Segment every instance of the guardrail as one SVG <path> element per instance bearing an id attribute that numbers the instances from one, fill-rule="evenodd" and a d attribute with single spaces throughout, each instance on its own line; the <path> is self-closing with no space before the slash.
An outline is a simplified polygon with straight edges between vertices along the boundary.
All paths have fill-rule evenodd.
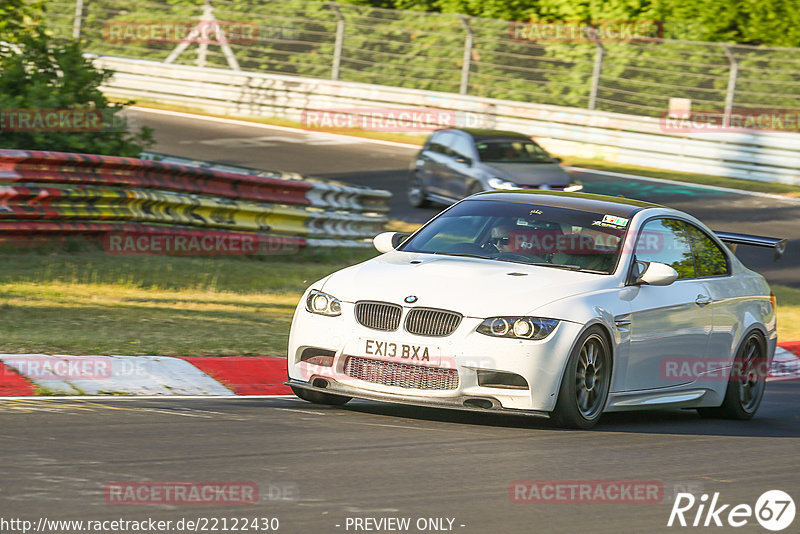
<path id="1" fill-rule="evenodd" d="M 455 125 L 517 130 L 535 137 L 547 148 L 556 154 L 596 158 L 614 162 L 735 178 L 800 185 L 800 133 L 754 131 L 701 133 L 665 131 L 663 119 L 438 92 L 271 74 L 171 65 L 151 61 L 109 57 L 96 57 L 95 66 L 116 71 L 115 75 L 103 88 L 106 94 L 120 98 L 139 99 L 203 110 L 209 113 L 258 117 L 271 116 L 300 121 L 308 110 L 338 110 L 360 108 L 366 113 L 375 108 L 433 108 L 455 113 Z"/>
<path id="2" fill-rule="evenodd" d="M 234 168 L 220 169 L 209 163 L 188 160 L 158 161 L 130 158 L 34 151 L 0 150 L 0 235 L 51 234 L 128 232 L 146 234 L 247 238 L 249 243 L 264 244 L 289 236 L 301 245 L 354 246 L 382 231 L 386 218 L 382 213 L 389 210 L 385 200 L 392 195 L 386 191 L 304 180 L 297 174 Z"/>

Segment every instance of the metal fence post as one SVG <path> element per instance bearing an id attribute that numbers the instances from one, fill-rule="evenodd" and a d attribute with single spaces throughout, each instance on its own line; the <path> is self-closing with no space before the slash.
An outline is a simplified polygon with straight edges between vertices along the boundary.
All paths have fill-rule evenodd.
<path id="1" fill-rule="evenodd" d="M 471 55 L 473 43 L 473 33 L 467 17 L 460 14 L 458 16 L 466 32 L 465 38 L 462 69 L 459 93 L 462 94 L 467 94 L 468 90 L 471 66 Z"/>
<path id="2" fill-rule="evenodd" d="M 600 79 L 602 72 L 602 66 L 605 53 L 605 49 L 600 41 L 596 39 L 596 49 L 593 68 L 591 85 L 588 105 L 588 109 L 595 110 L 597 103 L 597 97 L 599 89 Z"/>
<path id="3" fill-rule="evenodd" d="M 332 1 L 329 5 L 337 17 L 337 24 L 333 58 L 331 80 L 338 80 L 340 75 L 340 68 L 342 53 L 345 28 L 345 20 L 337 4 Z"/>
<path id="4" fill-rule="evenodd" d="M 74 16 L 72 38 L 78 40 L 76 39 L 80 39 L 82 27 L 82 20 L 83 14 L 84 0 L 76 0 L 75 12 Z"/>
<path id="5" fill-rule="evenodd" d="M 728 82 L 726 91 L 723 124 L 726 129 L 730 126 L 731 116 L 735 98 L 735 92 L 738 74 L 738 62 L 727 44 L 723 44 L 722 46 L 726 56 L 729 60 L 730 66 Z"/>

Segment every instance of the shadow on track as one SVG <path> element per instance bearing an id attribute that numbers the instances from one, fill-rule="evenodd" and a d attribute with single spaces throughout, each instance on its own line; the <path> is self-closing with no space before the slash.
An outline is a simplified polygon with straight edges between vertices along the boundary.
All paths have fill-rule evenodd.
<path id="1" fill-rule="evenodd" d="M 703 419 L 693 410 L 652 410 L 606 414 L 591 432 L 621 432 L 639 434 L 662 434 L 696 436 L 767 437 L 800 438 L 800 415 L 796 408 L 800 400 L 800 381 L 769 383 L 763 403 L 756 417 L 750 421 L 736 421 L 720 419 Z M 548 419 L 507 414 L 469 412 L 366 401 L 353 401 L 340 409 L 310 404 L 300 405 L 309 409 L 339 411 L 378 415 L 400 419 L 504 428 L 515 428 L 564 432 L 583 432 L 558 428 Z"/>

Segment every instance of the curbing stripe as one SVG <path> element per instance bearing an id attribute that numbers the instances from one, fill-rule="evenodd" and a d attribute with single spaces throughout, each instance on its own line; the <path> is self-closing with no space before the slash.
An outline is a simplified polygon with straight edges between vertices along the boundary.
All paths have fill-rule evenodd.
<path id="1" fill-rule="evenodd" d="M 35 395 L 34 384 L 54 394 L 78 398 L 88 398 L 119 393 L 148 398 L 171 396 L 187 398 L 230 398 L 238 396 L 293 398 L 290 388 L 282 384 L 287 380 L 285 357 L 249 357 L 245 356 L 211 357 L 109 356 L 79 356 L 28 354 L 0 354 L 0 396 L 7 398 Z M 794 380 L 800 377 L 800 342 L 785 342 L 777 347 L 768 381 Z M 93 371 L 99 367 L 102 371 L 89 378 L 85 376 L 70 376 L 79 366 L 88 363 Z"/>
<path id="2" fill-rule="evenodd" d="M 21 395 L 26 396 L 35 394 L 35 389 L 32 383 L 22 376 L 14 369 L 5 365 L 0 361 L 0 396 L 16 396 Z"/>
<path id="3" fill-rule="evenodd" d="M 205 373 L 229 388 L 237 395 L 276 395 L 291 394 L 291 389 L 283 384 L 288 378 L 286 367 L 286 359 L 277 357 L 262 357 L 231 356 L 227 357 L 182 357 L 183 360 L 187 361 Z"/>
<path id="4" fill-rule="evenodd" d="M 776 349 L 770 373 L 768 379 L 777 380 L 790 380 L 800 378 L 800 342 L 788 342 L 786 343 L 781 343 Z"/>
<path id="5" fill-rule="evenodd" d="M 230 395 L 231 391 L 189 363 L 177 358 L 152 356 L 81 356 L 26 354 L 0 355 L 2 362 L 48 392 L 63 395 L 91 395 L 114 394 L 145 395 Z"/>

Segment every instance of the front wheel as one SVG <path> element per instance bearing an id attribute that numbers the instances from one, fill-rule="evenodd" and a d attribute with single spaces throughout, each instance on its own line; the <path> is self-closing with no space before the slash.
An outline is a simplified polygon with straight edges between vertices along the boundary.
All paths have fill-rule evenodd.
<path id="1" fill-rule="evenodd" d="M 410 205 L 415 208 L 425 208 L 431 205 L 427 198 L 427 196 L 422 179 L 416 173 L 412 173 L 408 191 L 407 194 Z"/>
<path id="2" fill-rule="evenodd" d="M 597 423 L 604 409 L 610 388 L 612 361 L 610 347 L 601 327 L 594 326 L 586 330 L 579 338 L 568 361 L 561 384 L 555 410 L 550 414 L 556 425 L 569 428 L 589 429 Z"/>
<path id="3" fill-rule="evenodd" d="M 296 396 L 302 399 L 315 404 L 332 405 L 343 405 L 350 401 L 352 397 L 328 394 L 321 392 L 308 390 L 301 388 L 290 386 Z"/>
<path id="4" fill-rule="evenodd" d="M 767 367 L 766 344 L 762 336 L 758 332 L 753 332 L 747 336 L 737 352 L 733 365 L 723 403 L 720 407 L 712 408 L 698 408 L 698 412 L 702 417 L 747 420 L 751 419 L 757 411 L 763 398 L 768 371 Z"/>

